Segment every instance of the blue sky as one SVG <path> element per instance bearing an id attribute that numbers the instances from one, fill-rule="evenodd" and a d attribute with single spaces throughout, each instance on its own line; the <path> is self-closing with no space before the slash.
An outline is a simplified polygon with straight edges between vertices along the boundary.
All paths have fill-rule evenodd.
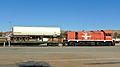
<path id="1" fill-rule="evenodd" d="M 116 29 L 116 30 L 120 29 L 120 0 L 0 0 L 0 30 L 4 31 L 8 31 L 13 26 L 49 26 L 57 26 L 64 30 L 93 30 L 110 29 Z"/>

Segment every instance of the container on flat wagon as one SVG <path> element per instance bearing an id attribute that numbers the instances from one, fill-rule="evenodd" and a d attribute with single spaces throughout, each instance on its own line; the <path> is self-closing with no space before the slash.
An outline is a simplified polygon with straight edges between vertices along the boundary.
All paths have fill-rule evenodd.
<path id="1" fill-rule="evenodd" d="M 13 35 L 39 35 L 52 36 L 60 36 L 61 32 L 60 33 L 60 28 L 58 27 L 26 27 L 18 26 L 14 26 L 12 32 L 13 30 Z"/>

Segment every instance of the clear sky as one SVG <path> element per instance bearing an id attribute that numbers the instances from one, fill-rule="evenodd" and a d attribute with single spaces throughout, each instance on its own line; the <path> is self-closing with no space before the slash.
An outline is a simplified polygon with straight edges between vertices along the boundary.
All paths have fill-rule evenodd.
<path id="1" fill-rule="evenodd" d="M 7 31 L 11 29 L 9 28 L 16 25 L 19 26 L 57 26 L 62 28 L 60 29 L 67 30 L 93 30 L 110 29 L 120 29 L 120 0 L 0 0 L 0 30 L 5 31 Z"/>

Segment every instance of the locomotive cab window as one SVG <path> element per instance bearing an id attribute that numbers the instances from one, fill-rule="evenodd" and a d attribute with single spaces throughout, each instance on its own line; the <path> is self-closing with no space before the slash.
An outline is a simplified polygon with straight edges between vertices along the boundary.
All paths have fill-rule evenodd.
<path id="1" fill-rule="evenodd" d="M 110 34 L 106 34 L 106 36 L 113 36 Z"/>

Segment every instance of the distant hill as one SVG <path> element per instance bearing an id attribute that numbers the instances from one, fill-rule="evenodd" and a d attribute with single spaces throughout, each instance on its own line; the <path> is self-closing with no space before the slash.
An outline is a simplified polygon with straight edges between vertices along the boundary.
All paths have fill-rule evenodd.
<path id="1" fill-rule="evenodd" d="M 120 30 L 112 30 L 114 34 L 116 31 L 119 35 L 120 34 Z"/>

